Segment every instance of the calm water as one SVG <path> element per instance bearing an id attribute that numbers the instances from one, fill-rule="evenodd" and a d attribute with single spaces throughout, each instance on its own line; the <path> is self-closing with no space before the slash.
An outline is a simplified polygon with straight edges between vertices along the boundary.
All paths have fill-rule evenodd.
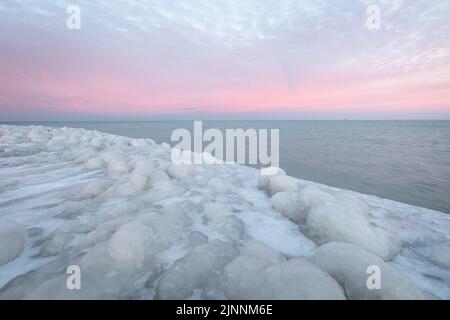
<path id="1" fill-rule="evenodd" d="M 222 129 L 229 128 L 280 128 L 280 166 L 291 175 L 304 179 L 365 193 L 450 213 L 450 121 L 229 121 L 225 122 L 205 121 L 203 126 Z M 47 126 L 62 126 L 79 127 L 138 138 L 152 138 L 158 143 L 169 142 L 172 131 L 177 128 L 193 129 L 193 121 L 164 122 L 151 122 L 50 122 L 38 123 Z"/>

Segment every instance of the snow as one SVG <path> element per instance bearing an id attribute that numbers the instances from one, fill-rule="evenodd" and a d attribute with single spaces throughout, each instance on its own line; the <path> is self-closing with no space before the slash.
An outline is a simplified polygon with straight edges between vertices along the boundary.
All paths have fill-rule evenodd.
<path id="1" fill-rule="evenodd" d="M 439 212 L 317 184 L 288 176 L 281 169 L 273 175 L 260 175 L 258 170 L 234 164 L 177 164 L 170 162 L 171 149 L 168 144 L 159 145 L 150 139 L 131 139 L 83 129 L 8 126 L 2 125 L 0 141 L 0 299 L 222 299 L 450 299 L 450 217 Z M 65 269 L 71 265 L 80 265 L 82 290 L 67 290 Z M 379 265 L 381 272 L 381 290 L 369 290 L 366 285 L 368 265 Z"/>

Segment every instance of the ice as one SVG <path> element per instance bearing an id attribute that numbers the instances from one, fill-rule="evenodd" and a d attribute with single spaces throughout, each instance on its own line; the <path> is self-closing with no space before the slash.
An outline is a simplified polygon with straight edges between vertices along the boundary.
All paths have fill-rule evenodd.
<path id="1" fill-rule="evenodd" d="M 76 198 L 80 200 L 94 198 L 100 195 L 106 191 L 111 184 L 109 181 L 105 180 L 96 180 L 87 184 L 83 190 L 76 195 Z"/>
<path id="2" fill-rule="evenodd" d="M 358 197 L 350 193 L 345 192 L 337 193 L 330 189 L 321 188 L 314 185 L 307 185 L 295 191 L 287 191 L 278 193 L 271 197 L 271 201 L 274 208 L 300 225 L 306 234 L 320 244 L 334 241 L 351 243 L 362 247 L 372 252 L 385 259 L 391 259 L 398 253 L 400 244 L 387 236 L 385 231 L 370 224 L 369 217 L 368 219 L 370 209 L 367 203 Z"/>
<path id="3" fill-rule="evenodd" d="M 127 165 L 123 160 L 119 159 L 111 159 L 111 160 L 108 165 L 107 170 L 108 175 L 112 176 L 124 174 L 128 172 L 129 170 L 128 166 Z"/>
<path id="4" fill-rule="evenodd" d="M 0 220 L 0 265 L 7 263 L 15 259 L 21 253 L 24 248 L 26 236 L 25 228 L 21 225 L 12 221 Z"/>
<path id="5" fill-rule="evenodd" d="M 86 169 L 95 170 L 100 169 L 104 167 L 104 161 L 99 157 L 95 157 L 97 158 L 88 159 L 90 160 L 86 161 L 85 166 Z"/>
<path id="6" fill-rule="evenodd" d="M 252 242 L 245 249 L 240 256 L 225 267 L 225 280 L 226 296 L 231 299 L 316 299 L 339 300 L 346 299 L 342 289 L 333 278 L 319 268 L 304 260 L 294 259 L 285 262 L 278 254 L 262 244 L 257 242 Z"/>
<path id="7" fill-rule="evenodd" d="M 148 139 L 132 139 L 84 129 L 1 125 L 0 145 L 0 299 L 163 299 L 175 297 L 186 299 L 327 299 L 450 298 L 450 275 L 448 254 L 450 250 L 450 216 L 434 211 L 297 179 L 280 170 L 272 175 L 259 174 L 258 169 L 232 164 L 176 164 L 171 161 L 171 147 L 167 144 L 159 145 Z M 367 290 L 367 263 L 378 264 L 381 268 L 381 290 Z M 76 265 L 81 268 L 82 290 L 68 290 L 66 267 Z"/>
<path id="8" fill-rule="evenodd" d="M 126 269 L 140 268 L 152 255 L 170 247 L 169 246 L 186 235 L 187 218 L 183 212 L 177 209 L 167 209 L 162 212 L 151 212 L 140 216 L 134 220 L 124 225 L 113 235 L 108 244 L 108 250 L 111 255 L 119 265 Z"/>
<path id="9" fill-rule="evenodd" d="M 209 243 L 200 245 L 196 247 L 182 258 L 176 261 L 171 268 L 162 274 L 157 289 L 157 298 L 162 299 L 186 299 L 192 296 L 195 289 L 204 289 L 208 284 L 208 282 L 213 281 L 216 276 L 217 278 L 224 266 L 238 254 L 237 248 L 229 243 L 218 240 Z"/>
<path id="10" fill-rule="evenodd" d="M 231 209 L 226 206 L 221 204 L 213 203 L 207 203 L 204 207 L 205 217 L 208 225 L 212 228 L 216 230 L 227 238 L 236 241 L 242 238 L 244 230 L 244 226 L 242 222 L 236 217 L 232 214 Z"/>
<path id="11" fill-rule="evenodd" d="M 316 254 L 311 260 L 328 273 L 341 284 L 345 290 L 346 296 L 350 299 L 378 299 L 389 300 L 398 299 L 402 300 L 411 299 L 424 299 L 423 293 L 407 278 L 383 260 L 375 255 L 368 252 L 361 248 L 354 245 L 343 243 L 331 242 L 318 248 Z M 371 289 L 367 286 L 368 276 L 368 267 L 375 266 L 379 268 L 380 273 L 380 288 Z"/>
<path id="12" fill-rule="evenodd" d="M 167 172 L 169 176 L 174 178 L 181 179 L 186 178 L 193 175 L 195 171 L 195 167 L 191 164 L 173 164 L 168 167 Z"/>
<path id="13" fill-rule="evenodd" d="M 276 194 L 277 192 L 290 191 L 296 190 L 298 185 L 298 180 L 292 177 L 285 175 L 276 175 L 270 179 L 270 183 L 269 188 L 271 196 L 272 195 Z"/>

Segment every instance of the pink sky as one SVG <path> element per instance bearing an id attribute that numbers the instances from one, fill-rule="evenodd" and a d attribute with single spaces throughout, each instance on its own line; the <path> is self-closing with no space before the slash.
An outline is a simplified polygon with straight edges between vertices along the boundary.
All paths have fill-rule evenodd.
<path id="1" fill-rule="evenodd" d="M 79 1 L 82 12 L 82 29 L 77 31 L 65 29 L 66 14 L 64 5 L 47 5 L 34 1 L 11 2 L 0 6 L 0 26 L 4 32 L 0 33 L 0 120 L 32 120 L 124 118 L 218 117 L 244 117 L 311 118 L 437 118 L 450 118 L 450 27 L 450 5 L 445 1 L 381 1 L 382 23 L 380 30 L 368 30 L 364 24 L 367 17 L 365 2 L 335 6 L 332 1 L 267 1 L 267 7 L 262 9 L 253 1 L 218 1 L 213 3 L 176 1 L 170 6 L 158 1 L 136 1 L 106 5 L 99 1 Z"/>

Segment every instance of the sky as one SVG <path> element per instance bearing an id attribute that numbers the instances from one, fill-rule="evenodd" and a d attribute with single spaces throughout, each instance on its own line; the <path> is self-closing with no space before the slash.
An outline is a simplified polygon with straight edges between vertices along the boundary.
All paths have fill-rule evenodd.
<path id="1" fill-rule="evenodd" d="M 213 119 L 450 119 L 450 0 L 348 0 L 127 0 L 1 0 L 0 5 L 0 121 L 29 120 L 84 120 Z M 80 9 L 81 29 L 67 29 L 68 5 L 77 5 Z M 379 29 L 369 28 L 366 22 L 374 16 L 366 8 L 375 4 L 381 13 Z"/>

